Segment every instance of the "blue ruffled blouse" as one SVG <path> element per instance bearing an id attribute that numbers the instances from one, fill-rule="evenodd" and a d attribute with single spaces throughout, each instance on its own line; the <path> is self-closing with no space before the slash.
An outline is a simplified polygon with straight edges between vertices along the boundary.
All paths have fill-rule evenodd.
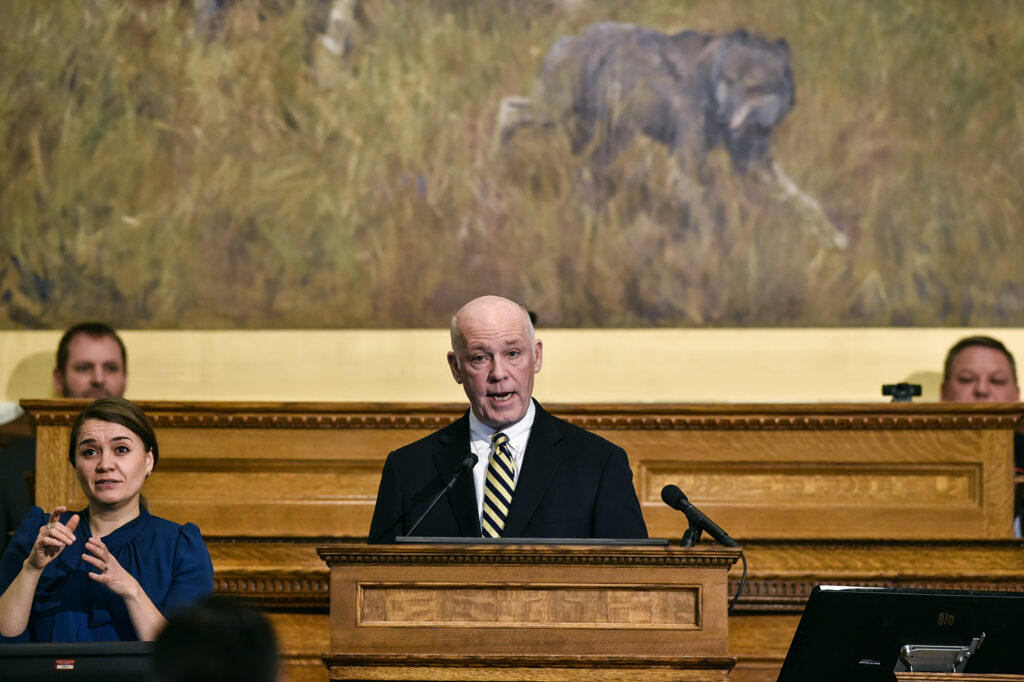
<path id="1" fill-rule="evenodd" d="M 57 642 L 90 641 L 126 641 L 138 639 L 123 599 L 89 577 L 86 573 L 97 570 L 81 558 L 90 533 L 88 510 L 62 513 L 61 520 L 65 524 L 74 512 L 82 517 L 75 532 L 76 542 L 67 547 L 43 571 L 38 584 L 27 629 L 13 639 L 0 636 L 0 641 Z M 152 515 L 140 507 L 140 515 L 101 539 L 119 564 L 135 578 L 158 610 L 166 616 L 176 608 L 185 605 L 211 593 L 213 588 L 213 570 L 210 556 L 197 526 L 191 523 L 181 525 Z M 48 522 L 50 516 L 39 507 L 34 507 L 27 515 L 0 559 L 0 594 L 8 588 L 19 572 L 35 541 L 40 527 Z"/>

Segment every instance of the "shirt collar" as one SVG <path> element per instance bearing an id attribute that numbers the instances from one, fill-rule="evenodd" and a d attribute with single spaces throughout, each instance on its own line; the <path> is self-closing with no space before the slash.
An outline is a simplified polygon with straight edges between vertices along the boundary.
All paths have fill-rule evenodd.
<path id="1" fill-rule="evenodd" d="M 536 412 L 535 402 L 531 399 L 525 415 L 518 421 L 500 430 L 508 437 L 510 442 L 518 441 L 523 434 L 528 434 L 532 426 Z M 470 421 L 470 441 L 485 441 L 489 443 L 491 436 L 496 430 L 482 423 L 470 409 L 469 417 Z"/>

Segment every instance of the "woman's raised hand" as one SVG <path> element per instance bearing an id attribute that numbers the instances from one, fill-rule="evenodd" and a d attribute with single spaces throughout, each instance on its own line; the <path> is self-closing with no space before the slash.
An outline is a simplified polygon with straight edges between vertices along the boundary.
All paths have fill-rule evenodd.
<path id="1" fill-rule="evenodd" d="M 68 509 L 64 506 L 58 506 L 51 512 L 48 523 L 40 528 L 35 542 L 27 558 L 26 563 L 35 569 L 40 571 L 62 552 L 65 548 L 75 543 L 75 531 L 79 524 L 81 518 L 76 514 L 72 515 L 66 524 L 60 521 L 60 515 Z"/>

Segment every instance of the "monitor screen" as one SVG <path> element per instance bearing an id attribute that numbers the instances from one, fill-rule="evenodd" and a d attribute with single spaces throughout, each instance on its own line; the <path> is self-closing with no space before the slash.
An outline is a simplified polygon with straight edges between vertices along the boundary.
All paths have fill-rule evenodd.
<path id="1" fill-rule="evenodd" d="M 150 658 L 153 644 L 149 642 L 82 642 L 78 643 L 0 643 L 0 680 L 16 680 L 20 682 L 146 682 L 150 679 Z"/>
<path id="2" fill-rule="evenodd" d="M 906 645 L 933 647 L 967 647 L 984 633 L 984 639 L 965 664 L 964 673 L 1008 674 L 1024 672 L 1024 593 L 825 586 L 818 586 L 812 590 L 778 678 L 778 682 L 805 682 L 811 680 L 829 680 L 835 682 L 861 682 L 895 679 L 893 672 L 900 660 L 900 650 Z"/>

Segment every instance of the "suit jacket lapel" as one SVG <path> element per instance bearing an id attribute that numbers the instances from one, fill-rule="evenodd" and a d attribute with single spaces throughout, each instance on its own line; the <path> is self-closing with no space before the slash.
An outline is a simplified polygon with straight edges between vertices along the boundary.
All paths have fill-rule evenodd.
<path id="1" fill-rule="evenodd" d="M 468 411 L 463 417 L 452 424 L 452 428 L 446 429 L 439 434 L 440 447 L 434 454 L 434 461 L 441 484 L 446 485 L 463 459 L 470 454 L 469 441 L 469 421 Z M 464 472 L 448 492 L 449 503 L 455 514 L 455 520 L 458 526 L 458 535 L 464 537 L 477 537 L 481 535 L 474 482 L 472 472 Z"/>
<path id="2" fill-rule="evenodd" d="M 507 537 L 521 537 L 524 530 L 553 478 L 564 455 L 564 451 L 557 445 L 562 437 L 554 419 L 535 401 L 536 412 L 524 456 L 522 469 L 517 480 L 510 510 L 503 533 Z"/>

